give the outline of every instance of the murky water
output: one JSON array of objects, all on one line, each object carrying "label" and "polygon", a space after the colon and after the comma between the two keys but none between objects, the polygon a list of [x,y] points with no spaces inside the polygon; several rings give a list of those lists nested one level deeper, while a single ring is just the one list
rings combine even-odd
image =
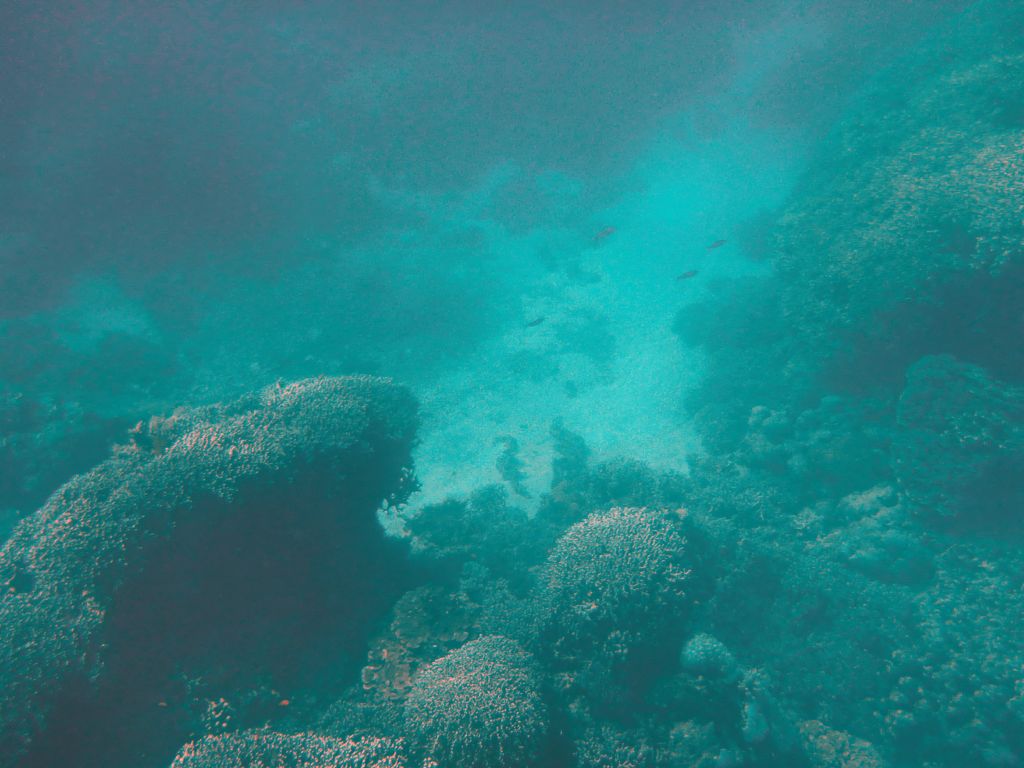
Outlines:
[{"label": "murky water", "polygon": [[875,2],[527,3],[502,8],[470,3],[120,5],[96,0],[58,9],[15,0],[0,12],[0,536],[0,764],[15,766],[346,766],[729,768],[733,766],[1015,766],[1024,762],[1024,558],[1024,352],[1024,11],[1011,1]]}]

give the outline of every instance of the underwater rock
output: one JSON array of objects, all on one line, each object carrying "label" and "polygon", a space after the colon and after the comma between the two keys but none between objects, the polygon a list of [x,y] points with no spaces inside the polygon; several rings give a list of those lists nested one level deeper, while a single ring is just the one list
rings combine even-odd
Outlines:
[{"label": "underwater rock", "polygon": [[733,755],[737,765],[802,765],[799,739],[794,719],[785,703],[777,696],[767,674],[762,669],[746,669],[740,666],[721,642],[707,634],[698,634],[688,642],[682,654],[683,671],[671,678],[663,678],[645,703],[656,710],[663,719],[675,718],[677,722],[660,745],[673,758],[668,761],[669,766],[720,765],[716,761],[724,752]]},{"label": "underwater rock", "polygon": [[170,768],[288,768],[405,768],[406,762],[401,750],[401,743],[394,740],[366,737],[355,739],[342,739],[310,733],[286,734],[265,730],[250,730],[207,738],[186,744],[171,763]]},{"label": "underwater rock", "polygon": [[767,674],[761,669],[748,669],[744,674],[740,686],[744,699],[741,709],[740,730],[743,741],[757,754],[796,754],[799,750],[799,735],[795,720],[783,701],[779,699]]},{"label": "underwater rock", "polygon": [[381,610],[376,601],[352,596],[372,582],[386,608],[390,583],[402,573],[403,549],[386,540],[373,514],[381,499],[392,494],[407,464],[416,425],[416,403],[406,390],[382,379],[356,378],[313,379],[276,387],[226,406],[182,411],[154,428],[145,450],[138,442],[121,448],[107,461],[59,489],[36,514],[21,522],[0,554],[0,582],[7,586],[0,603],[0,751],[13,766],[25,757],[31,765],[83,762],[90,748],[98,762],[110,758],[105,750],[140,751],[157,756],[187,735],[187,703],[174,680],[188,669],[195,678],[226,666],[235,670],[236,684],[254,672],[277,672],[283,681],[303,676],[303,656],[294,654],[295,638],[302,638],[311,659],[329,647],[337,654],[362,647],[362,627]]},{"label": "underwater rock", "polygon": [[463,768],[511,768],[527,764],[536,759],[542,747],[548,727],[547,710],[540,696],[539,671],[532,656],[513,640],[499,636],[487,636],[470,642],[420,670],[405,704],[406,721],[410,741],[420,753],[442,765]]},{"label": "underwater rock", "polygon": [[761,706],[756,699],[750,699],[744,703],[742,711],[742,726],[741,731],[743,739],[747,744],[761,744],[767,739],[771,732],[771,728]]},{"label": "underwater rock", "polygon": [[1024,505],[1024,388],[1007,385],[992,378],[984,369],[944,355],[922,358],[908,370],[906,384],[899,403],[898,428],[893,444],[893,465],[903,490],[916,508],[926,515],[966,518],[976,516],[1020,519],[1020,512]]}]

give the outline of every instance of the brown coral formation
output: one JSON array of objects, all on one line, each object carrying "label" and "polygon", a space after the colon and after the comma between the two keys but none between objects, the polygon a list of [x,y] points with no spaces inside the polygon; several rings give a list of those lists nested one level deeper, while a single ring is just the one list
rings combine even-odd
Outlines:
[{"label": "brown coral formation", "polygon": [[[362,643],[356,630],[377,610],[369,600],[354,605],[346,593],[367,577],[379,592],[402,564],[402,550],[385,541],[373,513],[380,499],[390,494],[407,463],[416,423],[415,403],[408,392],[385,380],[319,378],[278,386],[228,405],[186,411],[150,427],[161,439],[143,449],[138,443],[121,448],[112,458],[58,490],[40,511],[22,522],[0,552],[0,582],[8,586],[0,601],[0,751],[13,763],[37,747],[36,764],[59,764],[74,750],[146,749],[158,718],[145,716],[150,703],[173,697],[183,667],[199,674],[212,667],[231,666],[242,679],[254,669],[274,668],[283,676],[302,674],[300,665],[277,650],[292,645],[298,633],[313,649],[333,634],[335,651]],[[182,726],[169,711],[159,741],[179,740]]]},{"label": "brown coral formation", "polygon": [[439,587],[425,586],[405,594],[394,607],[392,620],[386,630],[372,641],[366,665],[362,669],[363,690],[390,700],[403,700],[411,688],[413,679],[419,667],[460,646],[477,633],[476,622],[478,610],[462,593],[451,593]]},{"label": "brown coral formation", "polygon": [[886,764],[870,743],[854,737],[847,733],[830,728],[819,721],[806,721],[800,724],[800,732],[805,741],[805,746],[813,768],[885,768]]},{"label": "brown coral formation", "polygon": [[309,733],[284,734],[266,730],[254,730],[210,737],[186,744],[172,762],[171,768],[405,768],[406,762],[399,742],[379,738],[341,739]]}]

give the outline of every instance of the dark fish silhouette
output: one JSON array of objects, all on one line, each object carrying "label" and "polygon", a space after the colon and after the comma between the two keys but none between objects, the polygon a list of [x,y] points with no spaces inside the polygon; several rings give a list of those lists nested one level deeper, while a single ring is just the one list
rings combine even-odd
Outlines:
[{"label": "dark fish silhouette", "polygon": [[678,275],[676,278],[677,281],[687,280],[693,278],[698,274],[698,270],[688,270]]},{"label": "dark fish silhouette", "polygon": [[616,232],[616,228],[613,226],[607,226],[597,232],[593,239],[595,244],[603,241]]},{"label": "dark fish silhouette", "polygon": [[710,244],[707,248],[707,250],[713,250],[721,247],[727,243],[727,239],[719,239]]},{"label": "dark fish silhouette", "polygon": [[546,316],[540,316],[528,322],[525,327],[530,328],[538,326],[546,320]]}]

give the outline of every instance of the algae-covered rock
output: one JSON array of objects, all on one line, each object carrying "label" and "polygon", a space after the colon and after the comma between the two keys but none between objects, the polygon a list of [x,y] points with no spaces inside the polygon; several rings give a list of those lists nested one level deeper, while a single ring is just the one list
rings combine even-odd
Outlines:
[{"label": "algae-covered rock", "polygon": [[1019,518],[1024,505],[1024,388],[1007,385],[991,377],[984,369],[945,355],[922,358],[908,370],[906,386],[900,398],[897,432],[893,444],[893,464],[902,488],[914,505],[926,514],[943,517],[1012,516]]}]

